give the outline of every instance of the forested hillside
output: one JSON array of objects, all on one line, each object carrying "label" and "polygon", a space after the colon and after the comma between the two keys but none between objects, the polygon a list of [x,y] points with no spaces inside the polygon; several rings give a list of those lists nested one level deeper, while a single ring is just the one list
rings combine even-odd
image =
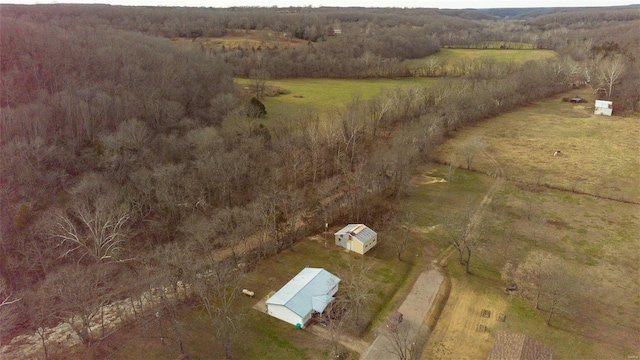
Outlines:
[{"label": "forested hillside", "polygon": [[[213,265],[197,256],[218,249],[230,249],[232,256],[221,264],[248,267],[262,257],[274,256],[303,236],[337,220],[376,223],[388,218],[406,188],[412,167],[428,158],[431,151],[462,125],[473,123],[577,86],[604,87],[607,96],[622,105],[618,111],[637,111],[640,98],[637,31],[640,14],[615,10],[605,19],[591,15],[550,14],[516,23],[474,11],[455,13],[435,10],[367,9],[188,9],[61,5],[16,6],[2,5],[0,56],[0,273],[2,300],[21,299],[17,306],[2,306],[3,345],[13,335],[68,320],[70,315],[85,312],[89,319],[100,305],[131,296],[157,283],[176,284],[188,264],[195,272]],[[531,43],[560,53],[558,60],[522,64],[479,61],[439,85],[389,90],[370,100],[353,99],[345,108],[336,109],[331,119],[322,119],[312,108],[281,119],[260,119],[247,115],[251,97],[234,84],[233,77],[249,77],[265,82],[272,78],[307,77],[357,78],[409,76],[414,73],[404,60],[423,58],[446,46],[463,46],[490,41]],[[308,41],[305,45],[287,49],[194,49],[169,42],[170,38],[218,37],[250,30],[281,32]],[[260,239],[255,252],[239,253],[236,246],[250,236]],[[75,331],[88,346],[98,337],[86,323]],[[194,258],[177,266],[170,251],[178,247]],[[613,78],[609,70],[624,71]],[[33,310],[47,308],[47,314]]]}]

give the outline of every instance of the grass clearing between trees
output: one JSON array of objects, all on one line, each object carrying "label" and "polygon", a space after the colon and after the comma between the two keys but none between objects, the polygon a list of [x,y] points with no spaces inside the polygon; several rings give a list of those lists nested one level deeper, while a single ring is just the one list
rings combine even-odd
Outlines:
[{"label": "grass clearing between trees", "polygon": [[520,64],[530,60],[537,61],[551,59],[557,57],[557,53],[552,50],[516,50],[484,49],[451,49],[445,48],[432,56],[438,59],[445,61],[470,61],[482,59],[488,59],[501,62],[511,62]]},{"label": "grass clearing between trees", "polygon": [[511,50],[489,49],[459,49],[443,48],[438,53],[424,58],[408,60],[408,64],[415,67],[425,67],[435,59],[437,64],[444,65],[449,72],[453,68],[453,64],[461,64],[476,61],[486,60],[496,62],[522,64],[528,61],[541,61],[556,58],[558,54],[552,50]]},{"label": "grass clearing between trees", "polygon": [[175,38],[171,39],[172,43],[179,44],[199,51],[206,48],[217,49],[233,49],[240,48],[246,50],[255,50],[261,48],[281,48],[279,49],[293,48],[308,43],[308,41],[291,36],[281,32],[254,30],[238,30],[231,31],[221,37],[199,37],[194,39],[190,38]]},{"label": "grass clearing between trees", "polygon": [[[439,79],[415,78],[387,79],[308,79],[290,79],[268,80],[265,86],[284,90],[288,93],[277,96],[266,96],[261,101],[265,104],[267,111],[266,120],[284,118],[295,116],[306,109],[310,109],[325,115],[329,112],[343,108],[350,101],[356,98],[367,100],[382,93],[386,90],[391,90],[397,87],[428,86]],[[237,83],[255,93],[252,87],[254,83],[251,79],[236,79]]]}]

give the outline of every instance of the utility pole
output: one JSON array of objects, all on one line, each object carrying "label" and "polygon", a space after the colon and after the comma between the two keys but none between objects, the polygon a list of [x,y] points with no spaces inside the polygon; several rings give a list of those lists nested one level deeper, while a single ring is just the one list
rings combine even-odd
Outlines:
[{"label": "utility pole", "polygon": [[324,244],[326,248],[327,242],[327,238],[328,224],[326,221],[325,223],[324,240]]}]

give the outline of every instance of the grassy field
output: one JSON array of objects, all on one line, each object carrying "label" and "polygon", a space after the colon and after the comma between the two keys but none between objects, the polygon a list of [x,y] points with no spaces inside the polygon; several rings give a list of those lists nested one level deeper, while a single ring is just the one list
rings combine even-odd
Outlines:
[{"label": "grassy field", "polygon": [[[564,96],[580,95],[589,102],[576,104],[561,101],[560,97],[545,100],[531,106],[499,116],[476,127],[464,129],[453,139],[440,148],[436,156],[440,161],[448,162],[452,155],[456,165],[464,164],[464,159],[458,150],[467,139],[480,136],[487,145],[487,150],[501,165],[507,177],[514,180],[546,185],[625,201],[640,202],[639,175],[640,169],[640,117],[610,117],[593,115],[593,94],[587,90],[569,93]],[[488,157],[479,154],[472,164],[472,169],[491,174],[496,169]],[[561,150],[562,156],[552,156],[556,150]]]},{"label": "grassy field", "polygon": [[[342,108],[350,101],[356,98],[366,100],[378,95],[385,90],[391,90],[397,87],[427,86],[440,79],[403,78],[401,79],[363,79],[359,80],[317,79],[287,79],[268,81],[267,86],[286,90],[287,94],[276,96],[267,96],[261,101],[265,104],[267,111],[267,119],[284,117],[294,115],[306,109],[310,109],[324,114]],[[237,83],[244,87],[251,87],[251,79],[236,79]]]},{"label": "grassy field", "polygon": [[[445,81],[441,78],[415,78],[411,77],[398,79],[361,79],[355,80],[333,79],[286,79],[267,81],[267,87],[283,89],[286,94],[275,96],[267,96],[263,100],[268,112],[267,119],[291,116],[308,108],[325,114],[340,108],[350,101],[356,98],[366,100],[381,93],[386,90],[391,90],[397,87],[428,86],[438,81]],[[529,60],[542,60],[556,57],[556,52],[548,50],[481,50],[459,49],[443,49],[433,56],[443,64],[458,62],[466,62],[485,58],[503,62],[523,63]],[[248,79],[236,79],[239,85],[251,91],[252,81]],[[422,59],[410,60],[409,63],[417,66],[427,61],[430,57]]]},{"label": "grassy field", "polygon": [[[558,97],[489,120],[459,132],[441,148],[436,157],[444,163],[454,154],[454,164],[461,165],[464,159],[455,151],[469,138],[481,136],[487,144],[486,154],[479,154],[471,167],[481,172],[456,171],[450,184],[418,185],[408,205],[419,209],[419,221],[427,225],[437,223],[439,214],[464,207],[466,202],[477,203],[494,179],[481,173],[495,173],[495,158],[509,179],[494,196],[483,217],[486,228],[479,254],[471,267],[472,275],[467,275],[452,255],[446,268],[452,278],[451,294],[423,358],[486,358],[495,331],[506,330],[524,333],[554,348],[554,359],[594,359],[625,358],[640,355],[637,339],[640,308],[640,253],[640,206],[603,197],[637,202],[640,189],[640,174],[638,140],[640,122],[638,118],[598,117],[592,115],[591,98],[587,104],[567,104]],[[560,257],[565,270],[574,280],[571,292],[567,294],[568,304],[553,320],[551,326],[545,325],[549,304],[542,303],[542,310],[533,310],[533,305],[505,295],[499,271],[504,261],[520,258],[533,249],[547,251]],[[431,176],[445,177],[449,170],[444,165],[430,168]],[[493,313],[489,319],[479,316],[485,308]],[[500,313],[506,314],[507,322],[498,322],[495,317]],[[476,332],[478,324],[487,325],[487,333]],[[565,155],[553,158],[553,151],[560,149]],[[575,192],[583,192],[598,195],[592,196]],[[588,98],[588,92],[578,94]],[[440,250],[447,246],[440,242]],[[421,208],[420,203],[429,204]]]},{"label": "grassy field", "polygon": [[487,49],[457,49],[443,48],[437,53],[431,56],[419,59],[407,60],[407,66],[414,68],[428,68],[437,64],[435,71],[436,75],[442,73],[441,67],[449,73],[456,73],[456,68],[460,69],[465,68],[476,61],[486,60],[495,62],[521,64],[531,60],[537,61],[551,59],[557,57],[557,52],[550,50],[509,50]]},{"label": "grassy field", "polygon": [[550,50],[504,50],[482,49],[442,49],[437,53],[432,56],[444,62],[463,61],[471,61],[481,59],[489,59],[502,62],[506,62],[523,63],[530,60],[543,60],[555,58],[558,54],[554,51]]},{"label": "grassy field", "polygon": [[531,43],[516,42],[504,41],[488,41],[484,42],[460,46],[451,46],[448,48],[456,48],[479,49],[496,49],[501,50],[505,49],[510,50],[531,50],[535,49],[535,44]]}]

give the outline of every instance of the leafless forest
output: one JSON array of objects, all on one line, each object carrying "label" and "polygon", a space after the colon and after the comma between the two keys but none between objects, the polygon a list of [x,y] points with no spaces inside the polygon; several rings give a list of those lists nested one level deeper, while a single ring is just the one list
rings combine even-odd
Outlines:
[{"label": "leafless forest", "polygon": [[[225,357],[232,358],[232,302],[233,268],[250,272],[253,263],[287,248],[306,234],[321,231],[325,225],[347,220],[377,224],[392,216],[405,191],[413,169],[457,128],[576,87],[600,88],[603,98],[615,100],[617,114],[640,110],[640,8],[447,10],[421,9],[252,8],[206,9],[54,5],[0,6],[0,29],[0,339],[3,345],[18,335],[67,321],[87,347],[110,332],[90,325],[101,317],[100,307],[162,286],[176,289],[189,280],[195,297],[223,333],[214,340],[224,343]],[[234,83],[234,77],[253,78],[257,87],[272,78],[397,78],[417,75],[450,78],[433,86],[391,90],[369,100],[355,99],[326,122],[311,109],[279,119],[258,120],[249,95]],[[443,47],[463,48],[494,43],[533,44],[536,49],[556,50],[558,59],[524,64],[473,61],[453,73],[409,66],[409,61],[437,53]],[[289,48],[186,48],[168,41],[173,38],[213,38],[256,30],[305,40],[306,44]],[[239,245],[250,238],[258,243],[254,252],[241,251]],[[214,257],[215,250],[224,250],[230,256]]]}]

